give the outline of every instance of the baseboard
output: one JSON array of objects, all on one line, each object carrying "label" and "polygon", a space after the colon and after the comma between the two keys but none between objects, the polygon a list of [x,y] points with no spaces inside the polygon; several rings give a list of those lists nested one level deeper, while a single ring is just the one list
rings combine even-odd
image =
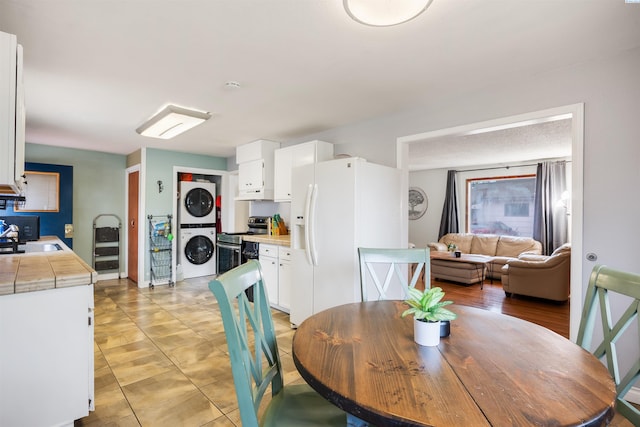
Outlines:
[{"label": "baseboard", "polygon": [[638,387],[632,387],[629,391],[625,396],[626,400],[635,404],[640,404],[640,388]]},{"label": "baseboard", "polygon": [[97,280],[110,280],[122,278],[126,278],[127,276],[124,272],[120,273],[116,272],[112,272],[108,273],[98,273]]}]

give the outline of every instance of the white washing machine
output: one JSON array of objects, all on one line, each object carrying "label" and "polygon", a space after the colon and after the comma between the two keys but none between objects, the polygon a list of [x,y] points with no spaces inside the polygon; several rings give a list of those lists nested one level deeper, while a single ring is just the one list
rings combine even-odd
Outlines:
[{"label": "white washing machine", "polygon": [[190,224],[196,224],[202,226],[215,228],[216,218],[216,209],[215,205],[216,193],[216,183],[204,182],[180,181],[180,196],[179,225]]},{"label": "white washing machine", "polygon": [[179,262],[182,266],[184,278],[188,278],[199,277],[216,274],[216,260],[215,251],[216,229],[209,227],[204,228],[194,227],[179,229],[179,245],[180,255]]}]

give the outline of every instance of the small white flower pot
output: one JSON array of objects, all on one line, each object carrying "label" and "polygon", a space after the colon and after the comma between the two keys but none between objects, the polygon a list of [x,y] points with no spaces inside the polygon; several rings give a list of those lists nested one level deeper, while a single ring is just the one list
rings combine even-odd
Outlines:
[{"label": "small white flower pot", "polygon": [[437,346],[440,341],[440,328],[441,322],[426,322],[418,320],[414,318],[414,341],[418,344],[424,346]]}]

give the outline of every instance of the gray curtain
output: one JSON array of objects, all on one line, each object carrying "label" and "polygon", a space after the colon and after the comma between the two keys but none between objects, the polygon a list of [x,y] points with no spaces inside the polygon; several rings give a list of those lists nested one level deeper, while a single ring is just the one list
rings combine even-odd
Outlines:
[{"label": "gray curtain", "polygon": [[542,243],[542,251],[544,255],[549,255],[558,247],[567,242],[568,234],[568,219],[566,206],[561,201],[563,193],[566,189],[566,161],[548,162],[539,163],[537,167],[535,200],[534,209],[534,219],[533,238]]},{"label": "gray curtain", "polygon": [[449,170],[447,176],[447,184],[444,205],[441,220],[438,239],[448,233],[455,233],[459,232],[458,219],[458,209],[456,185],[456,170]]}]

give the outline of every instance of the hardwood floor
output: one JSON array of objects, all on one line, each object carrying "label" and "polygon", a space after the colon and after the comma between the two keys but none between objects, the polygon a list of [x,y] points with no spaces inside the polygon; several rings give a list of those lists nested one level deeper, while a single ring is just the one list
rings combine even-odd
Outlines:
[{"label": "hardwood floor", "polygon": [[520,296],[507,297],[504,292],[500,281],[494,280],[486,280],[482,290],[479,283],[468,286],[442,280],[432,280],[431,287],[440,286],[446,294],[445,299],[452,300],[456,304],[476,307],[520,318],[545,327],[567,338],[569,337],[569,314],[570,306],[569,302],[559,303],[530,297]]},{"label": "hardwood floor", "polygon": [[[141,288],[125,279],[99,282],[95,288],[95,396],[96,410],[86,417],[75,422],[77,426],[241,426],[222,324],[215,299],[207,287],[209,277],[180,281],[175,287],[157,286],[153,289]],[[506,298],[500,284],[486,282],[483,291],[478,284],[467,287],[437,280],[433,285],[442,287],[456,304],[475,306],[523,318],[550,328],[564,336],[568,334],[569,304],[556,304],[525,298]],[[274,322],[278,333],[277,337],[287,384],[302,381],[293,363],[290,352],[294,331],[290,328],[288,315],[274,310]],[[617,416],[612,425],[623,427],[631,424]]]}]

